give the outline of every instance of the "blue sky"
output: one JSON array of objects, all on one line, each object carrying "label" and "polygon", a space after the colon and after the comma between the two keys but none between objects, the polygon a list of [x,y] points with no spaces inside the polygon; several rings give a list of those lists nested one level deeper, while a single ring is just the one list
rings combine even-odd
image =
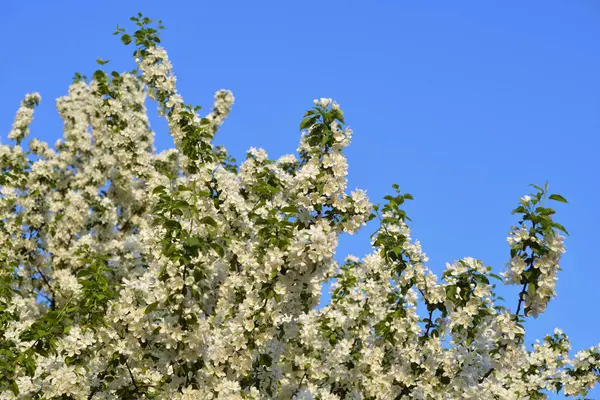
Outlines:
[{"label": "blue sky", "polygon": [[[0,32],[5,41],[0,72],[0,127],[3,144],[23,94],[38,90],[43,97],[32,127],[32,135],[53,142],[63,133],[53,100],[65,94],[74,72],[92,75],[97,57],[112,60],[108,67],[121,71],[133,69],[130,51],[112,34],[117,24],[128,26],[128,18],[139,11],[166,24],[162,40],[171,57],[184,101],[209,107],[216,89],[231,89],[237,99],[232,113],[217,137],[240,160],[249,146],[264,147],[273,158],[295,151],[299,136],[298,123],[314,97],[331,97],[339,102],[356,135],[348,151],[350,188],[365,188],[374,202],[381,200],[395,182],[416,197],[407,207],[415,237],[421,241],[434,271],[441,272],[445,262],[472,255],[501,272],[509,256],[506,234],[516,219],[509,214],[521,196],[529,192],[528,184],[550,182],[551,190],[563,194],[571,204],[558,206],[558,219],[570,232],[557,288],[558,294],[546,314],[528,324],[529,341],[561,326],[570,337],[576,350],[600,343],[600,263],[596,254],[599,238],[600,155],[600,2],[590,0],[409,2],[391,1],[266,2],[224,1],[100,1],[2,1]],[[376,228],[370,224],[361,234],[340,239],[339,259],[350,253],[360,256],[369,252],[369,234]],[[159,150],[171,146],[163,121],[153,118]],[[503,291],[509,308],[516,308],[517,288]],[[590,396],[600,398],[599,389]]]}]

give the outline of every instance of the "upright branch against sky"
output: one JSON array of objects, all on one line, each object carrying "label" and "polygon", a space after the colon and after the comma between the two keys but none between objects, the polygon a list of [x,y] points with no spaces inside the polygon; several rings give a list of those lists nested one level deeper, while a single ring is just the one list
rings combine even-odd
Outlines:
[{"label": "upright branch against sky", "polygon": [[[526,349],[523,320],[543,313],[553,296],[565,232],[544,202],[565,200],[545,187],[522,199],[514,211],[521,219],[509,234],[510,260],[502,277],[480,261],[468,257],[448,265],[439,279],[426,265],[428,260],[419,242],[412,239],[403,203],[413,197],[396,189],[382,205],[372,206],[363,190],[347,191],[347,164],[344,151],[353,135],[337,102],[320,98],[302,119],[299,151],[272,161],[264,150],[251,148],[240,165],[212,141],[235,100],[228,90],[217,91],[212,111],[202,117],[199,107],[185,104],[158,34],[163,27],[140,14],[132,19],[138,29],[132,34],[116,29],[123,43],[133,47],[137,68],[127,73],[96,71],[91,80],[77,73],[67,95],[56,101],[64,126],[64,137],[52,147],[36,138],[26,142],[39,94],[26,95],[8,137],[16,144],[0,146],[0,399],[412,399],[543,399],[551,392],[583,396],[599,379],[600,347],[582,351],[570,359],[568,337],[559,330]],[[373,218],[380,222],[372,238],[373,251],[361,260],[350,255],[340,267],[333,259],[340,233],[354,233]],[[146,96],[158,103],[159,114],[165,118],[176,147],[156,155],[146,109]],[[500,305],[491,278],[521,287],[513,312]],[[323,284],[334,277],[330,302],[317,310]]]}]

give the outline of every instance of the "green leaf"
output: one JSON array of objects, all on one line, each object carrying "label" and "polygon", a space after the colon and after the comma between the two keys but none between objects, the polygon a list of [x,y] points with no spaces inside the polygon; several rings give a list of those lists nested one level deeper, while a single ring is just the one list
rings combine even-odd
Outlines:
[{"label": "green leaf", "polygon": [[448,286],[446,289],[446,294],[449,299],[454,300],[457,290],[456,286]]},{"label": "green leaf", "polygon": [[220,257],[224,257],[225,252],[224,251],[223,247],[216,243],[211,243],[210,245]]},{"label": "green leaf", "polygon": [[501,276],[494,273],[490,273],[489,275],[493,278],[494,278],[502,282],[504,281],[502,277]]},{"label": "green leaf", "polygon": [[313,124],[316,120],[316,117],[308,117],[303,119],[300,125],[300,130],[306,129],[307,128]]},{"label": "green leaf", "polygon": [[175,220],[168,220],[164,222],[163,226],[167,228],[174,229],[181,229],[181,226],[179,222]]},{"label": "green leaf", "polygon": [[201,244],[199,238],[196,236],[192,236],[187,239],[186,244],[191,247],[200,247]]},{"label": "green leaf", "polygon": [[200,220],[200,222],[211,226],[215,228],[218,226],[216,221],[211,217],[210,216],[206,216]]},{"label": "green leaf", "polygon": [[194,269],[193,274],[192,274],[196,282],[198,282],[205,278],[203,271],[199,268],[198,267]]},{"label": "green leaf", "polygon": [[158,185],[160,186],[155,187],[152,192],[154,194],[160,193],[165,191],[166,189],[166,187],[162,185]]},{"label": "green leaf", "polygon": [[175,209],[179,209],[186,210],[190,208],[190,205],[184,200],[177,200],[173,203],[172,207]]},{"label": "green leaf", "polygon": [[564,203],[568,203],[568,201],[562,196],[558,194],[551,194],[549,197],[550,200],[553,200]]},{"label": "green leaf", "polygon": [[12,381],[11,386],[10,384],[10,389],[16,397],[17,396],[19,395],[19,391],[17,382],[16,381]]},{"label": "green leaf", "polygon": [[345,123],[343,115],[341,110],[339,109],[333,109],[331,113],[332,116],[336,119],[343,123]]},{"label": "green leaf", "polygon": [[281,211],[285,213],[297,213],[298,211],[298,209],[294,206],[287,206],[283,208],[282,209]]},{"label": "green leaf", "polygon": [[122,38],[121,36],[121,42],[122,40],[123,44],[128,45],[130,44],[132,40],[131,36],[127,34],[123,34]]},{"label": "green leaf", "polygon": [[100,58],[99,58],[95,61],[100,65],[104,65],[110,62],[110,60],[104,60]]},{"label": "green leaf", "polygon": [[146,315],[157,309],[159,303],[158,302],[154,302],[147,306],[144,311],[144,315]]},{"label": "green leaf", "polygon": [[563,232],[568,235],[570,235],[569,234],[565,227],[562,225],[558,223],[554,222],[552,222],[552,226]]},{"label": "green leaf", "polygon": [[76,277],[83,277],[87,276],[92,275],[92,271],[90,269],[86,268],[79,270]]}]

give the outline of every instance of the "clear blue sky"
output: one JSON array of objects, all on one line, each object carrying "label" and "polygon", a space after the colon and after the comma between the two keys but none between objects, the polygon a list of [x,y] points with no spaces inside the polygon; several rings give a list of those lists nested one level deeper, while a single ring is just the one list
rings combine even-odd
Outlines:
[{"label": "clear blue sky", "polygon": [[[254,1],[97,1],[2,1],[0,32],[5,42],[0,70],[1,139],[4,143],[19,102],[26,92],[39,91],[43,100],[33,125],[33,135],[54,143],[62,132],[53,100],[65,94],[74,72],[93,74],[98,56],[113,61],[107,66],[121,71],[133,69],[130,53],[112,34],[117,23],[127,26],[128,17],[140,11],[167,24],[163,36],[177,75],[179,87],[186,101],[209,108],[215,89],[231,89],[237,99],[232,113],[217,137],[239,160],[250,146],[264,147],[273,158],[294,151],[299,138],[298,123],[314,97],[333,97],[342,105],[347,121],[355,131],[355,138],[348,151],[350,188],[366,188],[373,201],[380,201],[395,182],[416,198],[407,208],[413,219],[414,236],[421,240],[436,273],[442,270],[445,262],[471,255],[502,271],[509,256],[506,233],[515,220],[510,214],[520,196],[529,192],[528,184],[550,181],[551,189],[564,195],[571,204],[558,207],[558,219],[571,231],[555,298],[546,314],[528,325],[529,341],[561,326],[571,337],[575,350],[600,343],[600,262],[597,254],[600,240],[600,155],[600,2],[592,0],[407,2],[391,1]],[[362,234],[341,239],[339,258],[349,253],[361,256],[369,251],[368,235],[375,228],[369,225]],[[170,145],[163,122],[153,118],[159,150]],[[506,291],[507,306],[515,309],[517,289]],[[591,395],[600,398],[600,390]]]}]

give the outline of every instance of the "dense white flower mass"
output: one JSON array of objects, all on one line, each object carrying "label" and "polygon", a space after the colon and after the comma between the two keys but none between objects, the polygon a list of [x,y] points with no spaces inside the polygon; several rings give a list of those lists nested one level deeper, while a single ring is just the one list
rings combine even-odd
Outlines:
[{"label": "dense white flower mass", "polygon": [[[440,277],[433,273],[419,241],[413,240],[402,204],[413,197],[398,190],[379,207],[371,204],[364,190],[347,191],[347,162],[343,152],[353,136],[336,101],[321,97],[304,116],[298,153],[272,161],[264,150],[251,147],[244,162],[238,163],[212,141],[235,101],[230,91],[217,91],[212,110],[203,117],[179,95],[172,67],[150,20],[141,16],[132,18],[139,28],[132,37],[119,28],[123,43],[135,45],[136,70],[123,74],[97,71],[90,81],[78,74],[67,95],[56,102],[64,124],[64,137],[53,146],[33,138],[25,151],[21,144],[27,137],[39,94],[28,95],[22,103],[8,137],[17,143],[0,147],[0,399],[316,399],[320,400],[469,399],[545,399],[551,392],[583,397],[599,380],[600,347],[594,347],[571,356],[568,338],[560,329],[528,348],[524,342],[523,319],[543,313],[555,293],[565,229],[552,219],[554,212],[543,201],[565,199],[542,188],[523,198],[514,213],[522,218],[509,234],[510,258],[502,278],[479,260],[468,257],[448,264]],[[373,251],[362,259],[350,255],[341,266],[334,259],[339,234],[356,232],[371,219],[379,219],[379,227],[372,237]],[[157,102],[160,115],[166,119],[176,147],[156,155],[146,109],[146,96]],[[500,306],[491,278],[521,287],[514,311]],[[332,279],[331,302],[317,310],[324,283]]]}]

